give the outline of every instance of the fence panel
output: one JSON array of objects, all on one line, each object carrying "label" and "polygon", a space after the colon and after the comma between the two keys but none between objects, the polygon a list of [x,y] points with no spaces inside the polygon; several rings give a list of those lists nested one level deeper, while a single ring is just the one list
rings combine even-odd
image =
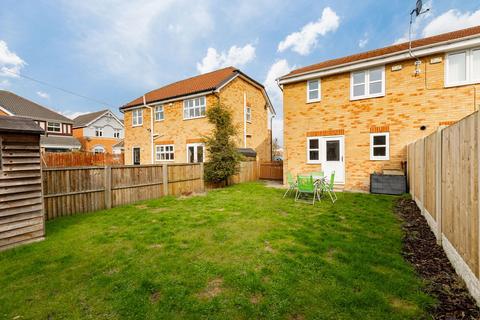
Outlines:
[{"label": "fence panel", "polygon": [[435,161],[436,149],[436,134],[433,134],[425,138],[424,143],[425,172],[424,199],[424,206],[428,214],[435,220],[436,218],[436,204],[435,206],[436,199],[435,195],[436,189],[436,165]]},{"label": "fence panel", "polygon": [[89,166],[121,165],[125,164],[124,163],[124,154],[118,154],[100,153],[96,154],[91,152],[46,152],[42,154],[42,163],[44,167],[66,167]]},{"label": "fence panel", "polygon": [[260,164],[260,179],[275,180],[283,180],[283,162],[266,162]]}]

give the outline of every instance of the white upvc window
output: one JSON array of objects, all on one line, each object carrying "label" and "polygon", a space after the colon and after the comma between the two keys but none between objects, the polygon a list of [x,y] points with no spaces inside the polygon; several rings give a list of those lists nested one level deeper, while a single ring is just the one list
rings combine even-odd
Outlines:
[{"label": "white upvc window", "polygon": [[351,74],[351,83],[350,87],[351,91],[350,96],[351,96],[351,100],[355,100],[369,98],[380,97],[385,95],[385,68],[383,65],[382,67],[359,71],[353,72]]},{"label": "white upvc window", "polygon": [[480,48],[474,48],[476,49],[464,50],[447,54],[445,69],[445,86],[455,86],[476,83],[480,83]]},{"label": "white upvc window", "polygon": [[47,125],[47,131],[50,132],[55,132],[60,133],[61,131],[61,127],[60,123],[54,122],[48,122]]},{"label": "white upvc window", "polygon": [[105,150],[103,146],[95,146],[93,150],[94,154],[100,154],[105,153]]},{"label": "white upvc window", "polygon": [[316,80],[311,80],[307,81],[307,101],[308,103],[313,102],[317,102],[321,100],[321,83],[320,79],[314,79]]},{"label": "white upvc window", "polygon": [[143,109],[134,109],[132,112],[132,126],[139,126],[143,125]]},{"label": "white upvc window", "polygon": [[194,143],[190,144],[187,144],[187,162],[190,163],[200,163],[205,161],[205,147],[203,143]]},{"label": "white upvc window", "polygon": [[246,121],[248,122],[252,122],[252,116],[251,107],[246,107]]},{"label": "white upvc window", "polygon": [[384,132],[380,133],[370,133],[370,160],[389,160],[389,132]]},{"label": "white upvc window", "polygon": [[156,107],[155,105],[154,113],[155,117],[155,121],[159,121],[164,120],[164,106],[162,105],[157,105]]},{"label": "white upvc window", "polygon": [[320,156],[320,138],[318,137],[309,137],[307,140],[307,163],[312,164],[317,164],[321,163]]},{"label": "white upvc window", "polygon": [[120,138],[120,133],[121,133],[120,129],[114,129],[114,135],[113,133],[114,137],[115,138]]},{"label": "white upvc window", "polygon": [[98,137],[102,137],[103,135],[103,128],[99,127],[96,127],[95,130],[95,136]]},{"label": "white upvc window", "polygon": [[184,101],[184,119],[192,119],[196,118],[205,117],[206,113],[206,100],[205,95],[201,97],[185,100]]},{"label": "white upvc window", "polygon": [[174,145],[156,145],[156,160],[159,161],[174,161]]}]

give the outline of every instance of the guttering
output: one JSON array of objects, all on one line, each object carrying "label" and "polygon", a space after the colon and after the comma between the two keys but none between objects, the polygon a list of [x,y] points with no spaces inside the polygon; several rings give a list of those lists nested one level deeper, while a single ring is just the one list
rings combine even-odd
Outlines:
[{"label": "guttering", "polygon": [[130,110],[147,107],[152,107],[156,105],[162,104],[189,99],[215,93],[215,90],[206,90],[208,91],[204,91],[197,93],[186,95],[178,96],[163,100],[158,100],[147,103],[146,102],[145,94],[143,97],[143,103],[138,105],[127,107],[121,107],[119,111],[123,112],[127,110]]},{"label": "guttering", "polygon": [[[280,77],[278,82],[280,85],[318,78],[331,75],[353,71],[387,64],[411,59],[408,49],[397,52],[381,56],[338,65],[315,71],[315,70],[302,73],[295,75]],[[459,50],[480,45],[480,35],[475,35],[468,38],[464,38],[461,40],[452,40],[422,47],[414,50],[416,56],[420,57],[435,54],[442,53],[450,51]]]}]

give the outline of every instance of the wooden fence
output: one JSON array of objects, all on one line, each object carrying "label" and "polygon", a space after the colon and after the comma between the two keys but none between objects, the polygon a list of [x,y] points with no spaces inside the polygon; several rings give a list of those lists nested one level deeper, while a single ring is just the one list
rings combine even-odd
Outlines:
[{"label": "wooden fence", "polygon": [[441,128],[434,133],[409,145],[408,150],[408,180],[412,197],[416,202],[437,238],[438,243],[442,245],[449,258],[456,270],[465,281],[473,297],[480,303],[480,234],[479,230],[480,216],[479,198],[480,200],[479,175],[480,147],[479,130],[480,114],[476,112],[457,123],[447,128]]},{"label": "wooden fence", "polygon": [[279,161],[275,162],[269,162],[261,163],[260,166],[260,179],[275,180],[283,180],[283,162]]},{"label": "wooden fence", "polygon": [[42,155],[42,163],[44,167],[71,167],[94,166],[117,165],[124,165],[124,154],[120,154],[98,153],[96,154],[92,152],[44,152]]},{"label": "wooden fence", "polygon": [[[205,184],[203,178],[203,164],[171,164],[167,165],[116,166],[96,167],[50,168],[43,169],[43,188],[45,212],[46,219],[53,219],[57,217],[72,215],[78,213],[94,211],[161,197],[165,195],[186,195],[205,191]],[[238,183],[258,180],[258,165],[256,161],[240,163],[240,173],[231,178],[231,183]]]}]

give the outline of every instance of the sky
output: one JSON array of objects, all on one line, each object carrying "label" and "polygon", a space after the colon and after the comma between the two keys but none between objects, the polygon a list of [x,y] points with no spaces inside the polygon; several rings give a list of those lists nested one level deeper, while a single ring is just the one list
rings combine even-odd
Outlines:
[{"label": "sky", "polygon": [[[408,40],[409,15],[415,4],[415,0],[310,1],[238,0],[223,1],[205,0],[189,1],[181,0],[0,0],[0,89],[9,90],[70,117],[107,108],[119,114],[118,107],[152,90],[172,82],[230,65],[234,66],[265,85],[277,113],[274,123],[274,135],[282,144],[282,95],[274,80],[293,69],[331,59],[390,45]],[[413,38],[420,38],[480,24],[480,0],[463,1],[455,0],[428,0],[423,3],[430,11],[416,19],[413,25]],[[41,82],[30,81],[24,77],[36,79]]]}]

